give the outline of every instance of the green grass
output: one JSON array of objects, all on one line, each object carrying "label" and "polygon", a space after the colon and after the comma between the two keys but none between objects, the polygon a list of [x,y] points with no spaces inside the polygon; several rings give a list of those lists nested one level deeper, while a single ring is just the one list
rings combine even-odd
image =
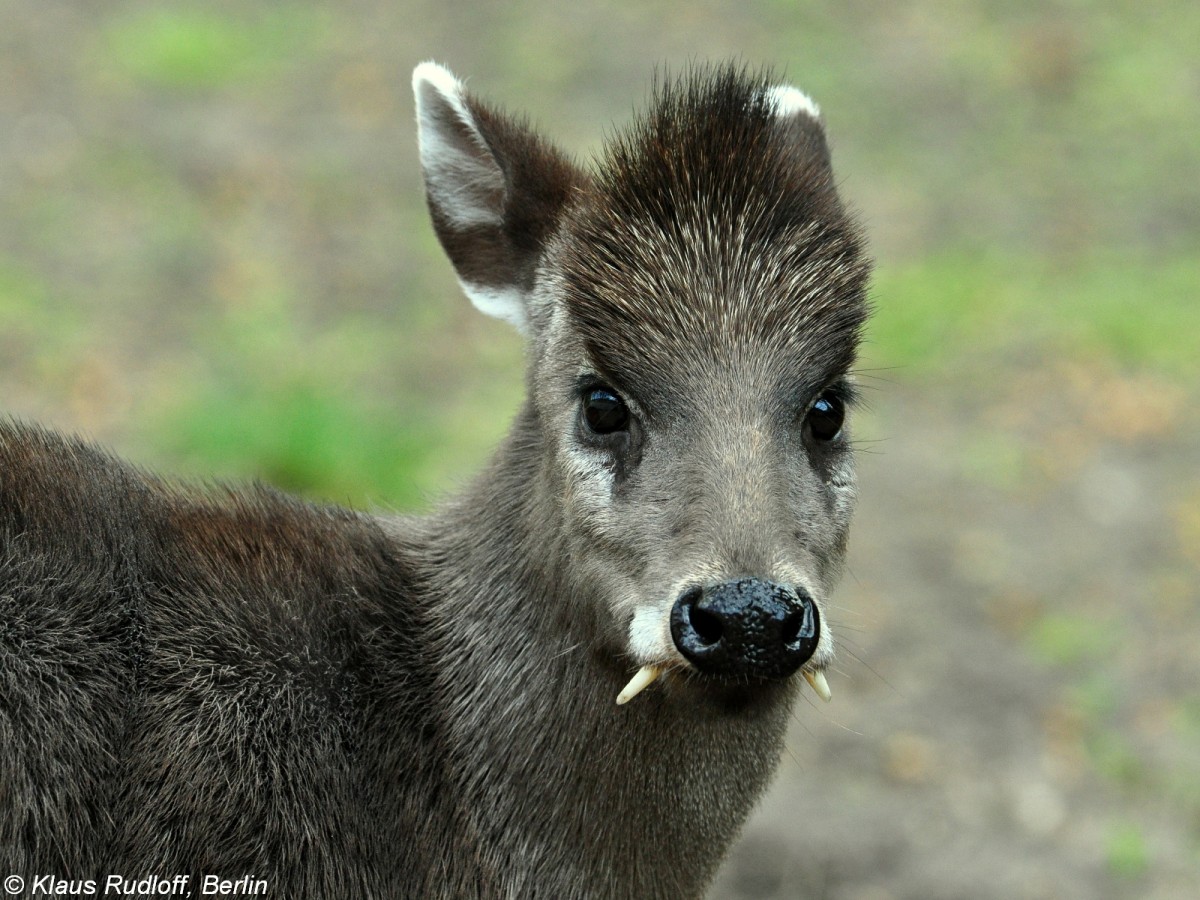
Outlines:
[{"label": "green grass", "polygon": [[967,252],[942,253],[904,265],[880,268],[874,285],[875,315],[869,327],[865,357],[871,366],[899,368],[904,374],[936,377],[974,366],[988,366],[1019,355],[1108,357],[1124,368],[1146,370],[1195,383],[1200,377],[1200,354],[1195,353],[1195,336],[1200,333],[1200,302],[1196,296],[1200,278],[1200,258],[1173,256],[1162,259],[1105,257],[1068,263]]},{"label": "green grass", "polygon": [[1108,867],[1114,874],[1130,878],[1142,875],[1149,868],[1151,859],[1146,840],[1139,826],[1131,822],[1118,822],[1111,827],[1107,838],[1106,855]]},{"label": "green grass", "polygon": [[359,507],[412,507],[421,505],[430,467],[436,468],[435,449],[454,441],[415,391],[388,389],[382,377],[387,355],[399,347],[387,333],[350,320],[319,329],[299,314],[285,274],[268,268],[261,275],[263,284],[236,295],[198,338],[198,370],[184,370],[163,388],[160,404],[142,437],[152,454],[199,476],[214,474],[223,479],[257,478],[280,488]]},{"label": "green grass", "polygon": [[185,3],[143,10],[116,19],[103,37],[103,55],[111,69],[142,85],[179,89],[201,89],[221,87],[280,73],[314,49],[318,26],[312,14],[300,7],[244,12],[235,17],[204,6]]},{"label": "green grass", "polygon": [[282,489],[363,508],[374,507],[410,508],[422,505],[422,475],[438,443],[448,439],[426,417],[340,396],[312,380],[302,379],[255,386],[219,379],[186,398],[157,425],[160,452],[182,460],[194,474],[220,472],[222,478],[239,480],[255,478]]},{"label": "green grass", "polygon": [[79,308],[53,293],[47,284],[27,269],[7,259],[0,258],[0,350],[9,362],[20,359],[32,378],[52,381],[75,355],[86,340],[87,323]]},{"label": "green grass", "polygon": [[1043,616],[1035,623],[1028,637],[1031,648],[1038,658],[1049,664],[1066,666],[1099,661],[1112,651],[1119,642],[1120,636],[1111,622],[1072,613],[1051,613]]}]

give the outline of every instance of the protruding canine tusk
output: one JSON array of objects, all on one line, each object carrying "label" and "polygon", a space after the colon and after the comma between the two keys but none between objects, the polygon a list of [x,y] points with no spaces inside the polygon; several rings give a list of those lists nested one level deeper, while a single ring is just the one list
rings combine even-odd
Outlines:
[{"label": "protruding canine tusk", "polygon": [[657,679],[661,673],[660,666],[649,664],[642,667],[633,677],[619,694],[616,700],[617,705],[623,705],[636,696]]},{"label": "protruding canine tusk", "polygon": [[824,673],[820,671],[813,671],[803,670],[802,673],[816,694],[825,702],[830,702],[832,698],[832,694]]}]

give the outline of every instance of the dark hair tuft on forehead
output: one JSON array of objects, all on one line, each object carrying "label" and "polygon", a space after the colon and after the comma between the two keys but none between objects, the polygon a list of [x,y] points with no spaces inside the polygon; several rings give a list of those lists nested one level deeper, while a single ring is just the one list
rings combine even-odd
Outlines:
[{"label": "dark hair tuft on forehead", "polygon": [[[729,64],[717,67],[692,66],[680,76],[658,78],[648,111],[609,143],[584,194],[569,220],[563,254],[568,309],[592,352],[625,360],[642,353],[650,363],[694,349],[700,336],[717,352],[721,345],[763,344],[851,360],[867,310],[864,295],[869,266],[859,229],[846,212],[836,192],[823,125],[807,108],[780,109],[775,79],[769,71],[749,72],[744,66]],[[621,346],[610,345],[620,334]]]}]

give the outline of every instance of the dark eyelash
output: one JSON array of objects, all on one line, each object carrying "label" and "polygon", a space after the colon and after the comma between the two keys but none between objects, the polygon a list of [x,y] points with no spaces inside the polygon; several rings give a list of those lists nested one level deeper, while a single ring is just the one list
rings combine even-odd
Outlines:
[{"label": "dark eyelash", "polygon": [[861,393],[855,385],[843,376],[817,393],[818,397],[826,393],[831,393],[844,404],[847,409],[853,409],[860,405],[862,398]]}]

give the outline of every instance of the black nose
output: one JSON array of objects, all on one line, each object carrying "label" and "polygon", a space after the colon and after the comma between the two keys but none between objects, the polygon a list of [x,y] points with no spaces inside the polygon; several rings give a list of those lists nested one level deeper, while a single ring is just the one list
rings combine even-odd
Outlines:
[{"label": "black nose", "polygon": [[703,588],[694,588],[681,595],[672,608],[670,623],[674,644],[683,655],[702,673],[725,676],[747,676],[776,679],[787,678],[809,659],[817,646],[820,635],[820,623],[816,605],[807,593],[774,583],[747,578]]}]

